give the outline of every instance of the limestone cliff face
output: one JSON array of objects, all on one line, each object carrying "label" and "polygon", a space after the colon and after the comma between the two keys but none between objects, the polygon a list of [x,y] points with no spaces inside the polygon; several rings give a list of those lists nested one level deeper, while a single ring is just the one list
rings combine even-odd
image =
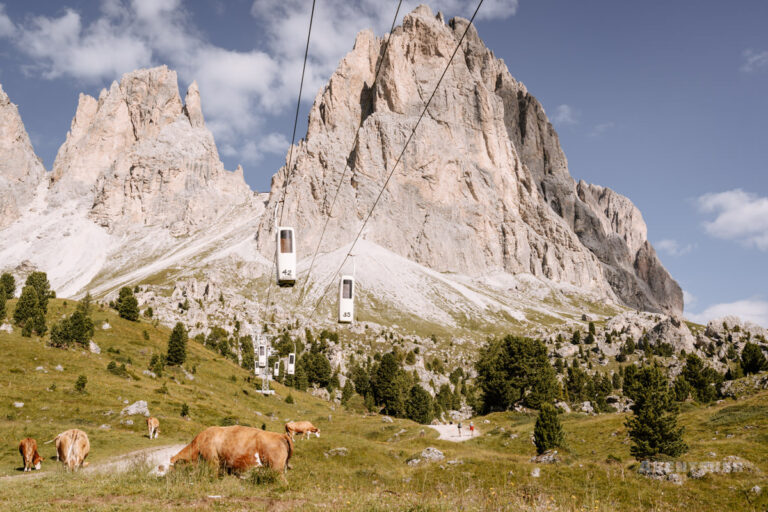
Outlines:
[{"label": "limestone cliff face", "polygon": [[0,228],[7,226],[19,217],[25,208],[33,198],[39,184],[45,176],[45,170],[40,160],[35,154],[29,138],[15,104],[12,103],[0,85]]},{"label": "limestone cliff face", "polygon": [[82,93],[69,133],[55,160],[52,176],[52,200],[81,199],[90,202],[90,218],[113,231],[133,228],[143,225],[161,225],[170,229],[175,234],[183,234],[235,205],[249,201],[253,194],[244,181],[241,167],[234,172],[226,171],[221,163],[213,137],[205,126],[200,104],[200,97],[196,82],[190,85],[184,105],[179,95],[176,73],[162,67],[137,71],[124,75],[119,83],[115,82],[96,99]]},{"label": "limestone cliff face", "polygon": [[[601,187],[573,181],[556,134],[540,104],[482,42],[472,27],[366,228],[364,238],[435,270],[476,276],[499,270],[515,274],[525,273],[585,290],[641,309],[681,312],[683,293],[659,262],[647,239],[642,215],[627,198]],[[343,59],[327,85],[317,96],[310,114],[307,135],[294,152],[293,174],[285,201],[284,224],[297,228],[299,257],[312,256],[345,165],[349,164],[320,252],[327,252],[352,241],[386,178],[468,22],[457,17],[447,25],[423,5],[405,17],[402,26],[395,29],[386,53],[383,40],[366,31],[359,33],[353,50]],[[271,256],[274,246],[271,215],[263,218],[257,238],[261,252]],[[284,166],[274,177],[267,212],[279,201],[289,169]],[[378,61],[383,65],[377,83],[372,83]],[[362,119],[357,144],[351,146]]]}]

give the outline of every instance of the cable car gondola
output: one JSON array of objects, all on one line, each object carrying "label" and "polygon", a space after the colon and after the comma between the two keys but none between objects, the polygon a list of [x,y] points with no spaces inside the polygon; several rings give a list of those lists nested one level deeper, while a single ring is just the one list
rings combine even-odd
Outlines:
[{"label": "cable car gondola", "polygon": [[293,287],[296,281],[296,259],[294,231],[292,227],[278,227],[276,237],[276,246],[277,255],[276,259],[277,263],[276,267],[277,273],[277,284],[282,287]]},{"label": "cable car gondola", "polygon": [[339,288],[339,315],[338,319],[339,323],[352,323],[354,320],[354,277],[349,275],[343,275],[341,278]]}]

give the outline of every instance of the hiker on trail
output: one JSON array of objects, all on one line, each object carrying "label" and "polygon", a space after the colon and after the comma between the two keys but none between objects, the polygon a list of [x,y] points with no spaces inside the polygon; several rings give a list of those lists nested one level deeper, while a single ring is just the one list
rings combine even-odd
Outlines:
[{"label": "hiker on trail", "polygon": [[458,432],[460,438],[461,436],[461,430],[462,426],[461,422],[458,422],[457,428],[458,426]]},{"label": "hiker on trail", "polygon": [[474,434],[474,426],[473,422],[470,422],[470,434],[472,438]]}]

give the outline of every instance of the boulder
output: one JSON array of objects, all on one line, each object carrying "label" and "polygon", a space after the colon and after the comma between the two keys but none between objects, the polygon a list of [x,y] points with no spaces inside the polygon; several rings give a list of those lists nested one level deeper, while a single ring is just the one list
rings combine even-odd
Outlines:
[{"label": "boulder", "polygon": [[147,417],[151,416],[148,407],[147,402],[143,400],[139,400],[128,406],[122,409],[121,415],[125,416],[138,415],[142,415]]},{"label": "boulder", "polygon": [[421,459],[422,459],[428,462],[437,462],[442,460],[445,458],[442,452],[436,448],[432,447],[426,447],[421,453]]}]

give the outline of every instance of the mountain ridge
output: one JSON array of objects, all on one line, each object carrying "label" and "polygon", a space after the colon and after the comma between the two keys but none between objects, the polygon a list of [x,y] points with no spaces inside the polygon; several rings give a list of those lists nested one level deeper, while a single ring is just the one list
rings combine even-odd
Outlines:
[{"label": "mountain ridge", "polygon": [[[567,318],[574,318],[583,301],[618,312],[627,307],[680,314],[683,296],[652,250],[642,216],[629,199],[606,188],[572,179],[555,131],[540,104],[483,43],[472,26],[425,119],[363,237],[373,256],[369,277],[364,266],[357,267],[361,293],[377,301],[375,283],[384,286],[387,308],[445,320],[446,326],[485,316],[501,322],[537,322],[545,312],[515,290],[526,290],[530,297],[560,296],[554,303],[567,303]],[[199,89],[193,81],[182,103],[176,73],[163,66],[128,73],[95,98],[82,94],[69,132],[50,173],[36,185],[33,211],[0,231],[0,256],[8,269],[38,268],[49,272],[53,286],[63,295],[79,296],[92,289],[100,296],[111,295],[121,286],[148,282],[173,289],[175,280],[201,279],[220,290],[252,325],[272,315],[287,319],[307,314],[291,290],[278,290],[271,305],[265,304],[274,248],[271,214],[287,172],[285,166],[274,175],[270,195],[255,193],[244,183],[242,169],[224,171],[213,136],[205,126]],[[467,21],[457,17],[447,24],[423,5],[407,16],[394,31],[386,55],[372,31],[362,31],[311,108],[307,136],[294,148],[296,174],[286,197],[287,220],[298,230],[299,280],[308,279],[308,264],[344,164],[350,163],[317,265],[324,270],[310,277],[306,299],[317,300],[340,260],[338,250],[351,242],[393,162]],[[376,273],[389,253],[413,262],[415,266],[404,265],[400,292],[397,278],[384,282]],[[468,286],[483,298],[461,304],[440,295]],[[405,298],[415,286],[421,286],[428,303],[409,311]],[[181,316],[172,303],[160,302],[169,323]],[[207,326],[213,310],[202,308],[195,323]],[[371,83],[378,60],[383,59],[379,81]],[[558,306],[548,306],[553,318],[563,318]]]}]

